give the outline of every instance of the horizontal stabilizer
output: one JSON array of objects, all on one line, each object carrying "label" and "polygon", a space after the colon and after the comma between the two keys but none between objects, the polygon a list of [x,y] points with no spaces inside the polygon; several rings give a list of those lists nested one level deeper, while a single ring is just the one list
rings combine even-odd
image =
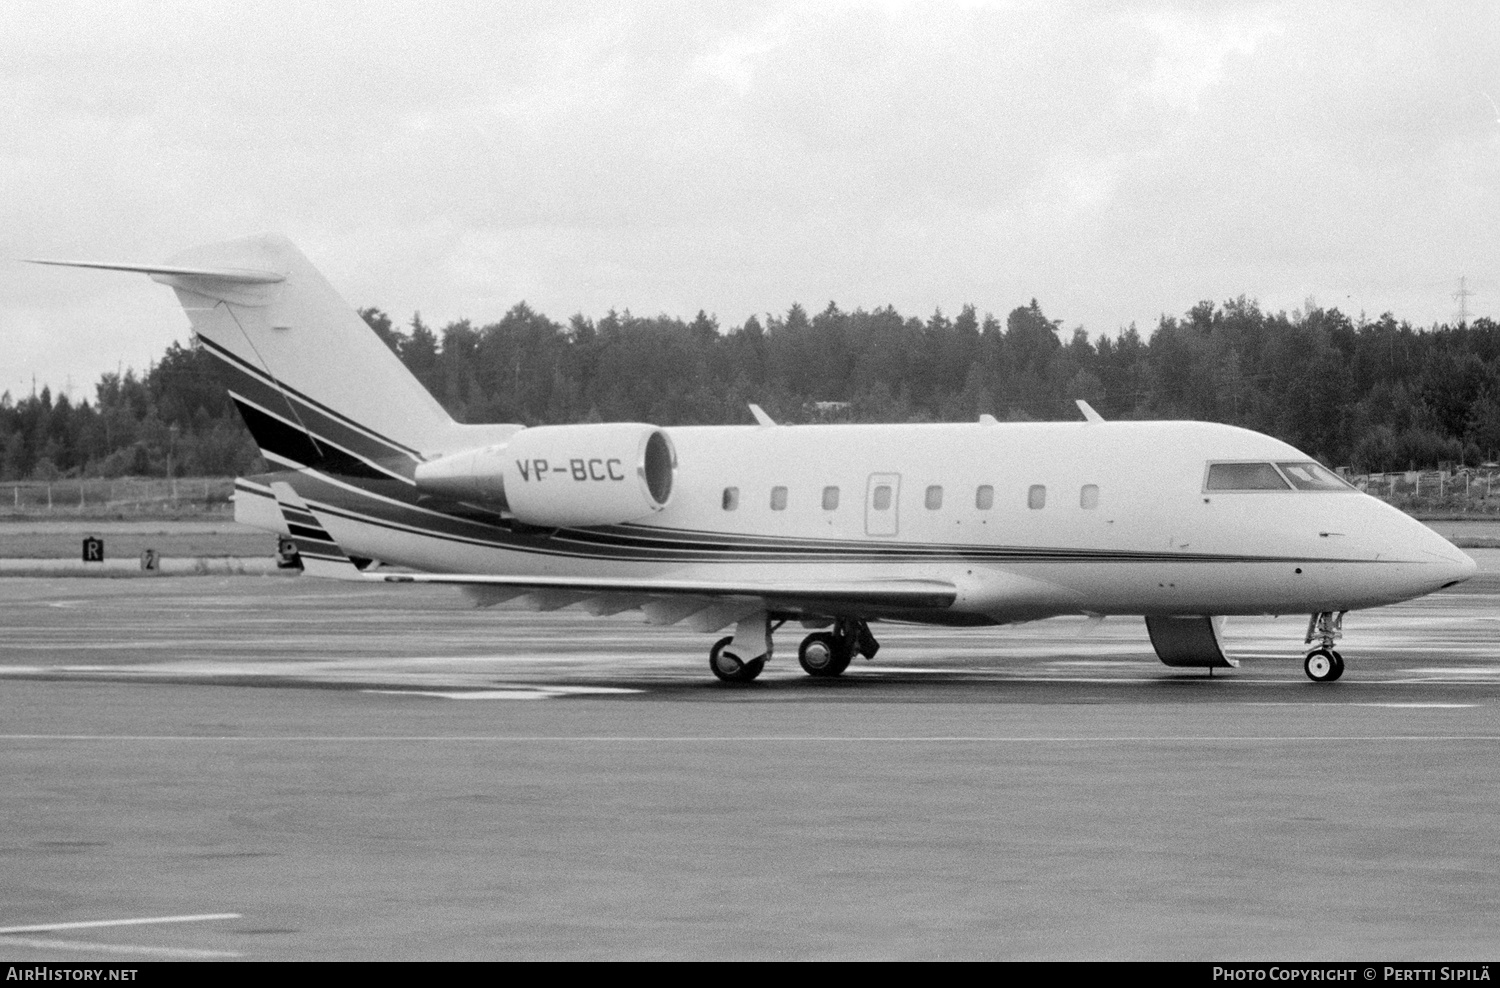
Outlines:
[{"label": "horizontal stabilizer", "polygon": [[56,266],[125,271],[172,278],[205,279],[234,284],[275,284],[285,280],[285,275],[276,272],[241,268],[200,268],[153,264],[141,264],[43,259],[26,259],[27,263]]}]

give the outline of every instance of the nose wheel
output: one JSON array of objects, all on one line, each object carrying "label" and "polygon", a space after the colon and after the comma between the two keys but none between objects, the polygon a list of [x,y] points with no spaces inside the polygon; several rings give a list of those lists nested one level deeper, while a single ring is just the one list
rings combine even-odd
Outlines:
[{"label": "nose wheel", "polygon": [[1304,668],[1306,675],[1315,682],[1331,682],[1340,678],[1344,671],[1344,661],[1340,653],[1334,650],[1320,647],[1308,653],[1305,659]]},{"label": "nose wheel", "polygon": [[1314,682],[1330,682],[1338,680],[1344,672],[1344,660],[1338,651],[1334,650],[1333,645],[1342,635],[1342,619],[1345,612],[1319,612],[1310,617],[1305,643],[1310,644],[1317,641],[1319,645],[1306,654],[1304,665],[1305,674]]}]

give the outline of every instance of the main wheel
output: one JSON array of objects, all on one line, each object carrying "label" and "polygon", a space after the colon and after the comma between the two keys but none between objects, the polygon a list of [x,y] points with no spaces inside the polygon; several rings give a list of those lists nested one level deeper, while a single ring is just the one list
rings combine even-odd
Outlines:
[{"label": "main wheel", "polygon": [[840,637],[826,632],[819,632],[808,635],[799,646],[799,663],[809,675],[817,677],[835,677],[845,672],[853,657],[852,652]]},{"label": "main wheel", "polygon": [[1315,682],[1330,682],[1336,680],[1342,672],[1342,662],[1340,658],[1336,658],[1337,653],[1324,648],[1318,648],[1308,653],[1305,659],[1304,668],[1306,675]]},{"label": "main wheel", "polygon": [[725,648],[734,640],[731,636],[722,639],[715,644],[710,652],[709,661],[710,669],[717,678],[724,682],[743,683],[753,681],[764,670],[765,660],[764,655],[748,661],[742,659],[735,653]]}]

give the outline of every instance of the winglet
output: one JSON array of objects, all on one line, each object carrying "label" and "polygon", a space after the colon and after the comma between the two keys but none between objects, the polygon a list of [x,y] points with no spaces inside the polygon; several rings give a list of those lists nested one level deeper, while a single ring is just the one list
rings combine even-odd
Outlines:
[{"label": "winglet", "polygon": [[1088,422],[1095,423],[1101,423],[1106,420],[1085,401],[1081,399],[1076,399],[1076,404]]},{"label": "winglet", "polygon": [[360,571],[328,533],[304,500],[286,482],[278,481],[270,485],[288,527],[289,536],[296,546],[303,565],[304,573],[311,576],[348,580],[365,580]]},{"label": "winglet", "polygon": [[757,404],[753,403],[749,403],[748,407],[759,425],[762,427],[773,427],[779,425]]}]

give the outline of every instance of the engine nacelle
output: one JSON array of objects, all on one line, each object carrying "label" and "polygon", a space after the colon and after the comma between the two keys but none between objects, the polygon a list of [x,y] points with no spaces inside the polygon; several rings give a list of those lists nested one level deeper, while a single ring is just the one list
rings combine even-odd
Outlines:
[{"label": "engine nacelle", "polygon": [[640,519],[664,508],[670,498],[676,466],[675,451],[664,430],[645,423],[605,423],[524,428],[504,444],[462,451],[417,465],[414,476],[419,490],[505,507],[522,523],[550,527],[583,527],[621,523]]}]

